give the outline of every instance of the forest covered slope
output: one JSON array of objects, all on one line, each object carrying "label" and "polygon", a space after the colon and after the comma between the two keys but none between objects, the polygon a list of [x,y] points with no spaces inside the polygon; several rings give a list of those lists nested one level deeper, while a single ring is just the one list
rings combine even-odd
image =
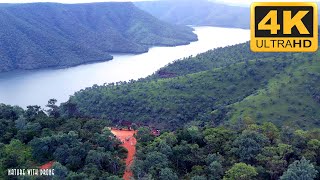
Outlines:
[{"label": "forest covered slope", "polygon": [[152,179],[161,180],[165,179],[218,180],[250,179],[255,180],[319,179],[320,161],[320,131],[319,127],[320,107],[319,95],[320,89],[320,70],[319,53],[252,53],[249,48],[249,43],[245,43],[208,51],[197,56],[178,60],[162,68],[152,75],[138,81],[122,82],[101,86],[94,86],[78,92],[67,102],[60,107],[64,115],[80,117],[93,117],[111,120],[116,124],[123,120],[133,121],[137,124],[143,124],[161,129],[162,133],[157,138],[151,135],[149,128],[144,127],[138,128],[137,141],[137,154],[132,168],[135,179]]},{"label": "forest covered slope", "polygon": [[98,61],[104,61],[112,59],[111,53],[140,53],[148,51],[148,48],[152,46],[170,46],[187,44],[193,41],[197,40],[197,36],[193,33],[191,28],[169,24],[161,21],[134,6],[132,3],[101,3],[79,4],[34,3],[29,4],[6,4],[0,6],[0,36],[1,40],[0,47],[0,72],[18,69],[32,69],[52,67],[63,67]]},{"label": "forest covered slope", "polygon": [[[80,116],[106,118],[114,121],[125,120],[154,124],[160,127],[171,128],[176,128],[192,121],[198,121],[216,125],[241,121],[247,118],[259,123],[270,121],[278,125],[289,125],[308,129],[319,125],[318,121],[320,104],[318,99],[319,89],[319,69],[318,55],[314,53],[252,53],[249,49],[248,43],[215,49],[199,55],[175,62],[161,69],[148,78],[138,81],[124,82],[102,86],[94,86],[78,92],[70,98],[69,102],[77,106]],[[267,90],[275,97],[258,95]],[[283,95],[279,95],[279,86],[289,91],[280,91]],[[251,100],[257,104],[247,103]],[[236,105],[242,102],[247,105]],[[258,100],[252,100],[254,98],[261,98]],[[296,111],[300,113],[292,113]]]},{"label": "forest covered slope", "polygon": [[[200,180],[223,179],[227,180],[242,179],[262,180],[269,179],[273,180],[300,179],[319,180],[320,162],[320,136],[319,115],[320,70],[319,53],[251,53],[248,42],[236,45],[208,51],[197,56],[175,61],[148,77],[138,81],[122,82],[90,87],[75,93],[67,102],[58,107],[55,99],[49,100],[46,112],[38,106],[28,106],[26,110],[16,107],[0,104],[0,179],[11,179],[6,174],[8,168],[18,168],[23,166],[35,168],[45,163],[54,161],[55,177],[62,179],[93,179],[120,180],[125,168],[122,159],[126,158],[127,151],[123,149],[107,127],[119,125],[122,120],[135,122],[134,128],[138,128],[137,136],[137,154],[132,166],[133,175],[136,179],[175,180],[183,179]],[[161,129],[160,136],[154,136],[151,132],[152,126]]]}]

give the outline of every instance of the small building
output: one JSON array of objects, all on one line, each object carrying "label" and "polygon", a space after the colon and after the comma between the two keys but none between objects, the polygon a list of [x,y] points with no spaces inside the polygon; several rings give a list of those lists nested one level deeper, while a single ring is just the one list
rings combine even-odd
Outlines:
[{"label": "small building", "polygon": [[151,132],[152,135],[156,136],[160,136],[161,132],[159,129],[152,129]]}]

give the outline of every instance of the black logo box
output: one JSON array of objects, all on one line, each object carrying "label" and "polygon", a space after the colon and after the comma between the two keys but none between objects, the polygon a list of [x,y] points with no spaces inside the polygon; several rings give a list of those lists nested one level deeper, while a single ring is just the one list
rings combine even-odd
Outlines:
[{"label": "black logo box", "polygon": [[[313,25],[314,14],[314,10],[312,6],[259,6],[255,7],[255,37],[313,37],[313,32],[314,28]],[[302,21],[308,30],[310,34],[300,34],[298,30],[295,25],[292,29],[292,34],[283,34],[283,28],[284,24],[283,19],[283,11],[291,11],[292,17],[294,17],[298,11],[309,11],[302,19]],[[272,10],[277,10],[277,24],[281,25],[280,26],[280,29],[277,34],[271,34],[270,30],[258,30],[258,26],[259,22]],[[268,22],[270,25],[270,20]]]}]

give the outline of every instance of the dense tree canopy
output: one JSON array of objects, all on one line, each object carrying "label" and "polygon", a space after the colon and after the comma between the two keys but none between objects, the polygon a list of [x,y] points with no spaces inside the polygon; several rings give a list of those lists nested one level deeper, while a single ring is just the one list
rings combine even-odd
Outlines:
[{"label": "dense tree canopy", "polygon": [[[159,180],[164,178],[171,179],[213,180],[217,179],[233,180],[237,179],[242,180],[262,180],[269,179],[273,180],[282,179],[306,179],[311,180],[320,178],[318,171],[320,167],[318,150],[319,129],[304,131],[304,141],[296,142],[299,141],[299,136],[293,136],[289,142],[285,142],[286,133],[280,133],[272,139],[267,138],[269,133],[265,134],[262,131],[267,127],[275,127],[271,122],[263,125],[251,124],[244,124],[243,129],[239,129],[235,126],[205,127],[186,126],[174,132],[165,132],[158,137],[154,137],[142,142],[138,141],[137,150],[137,156],[132,168],[136,179],[149,178]],[[292,131],[293,129],[287,127],[277,128],[278,132],[287,131]],[[189,133],[196,134],[197,138],[192,139]],[[294,134],[299,133],[298,129]],[[307,161],[304,157],[308,157]]]},{"label": "dense tree canopy", "polygon": [[64,118],[56,116],[54,112],[57,108],[54,104],[54,100],[49,100],[48,105],[50,108],[48,115],[38,106],[30,106],[25,110],[15,107],[0,104],[0,122],[1,126],[0,151],[0,179],[5,179],[16,178],[13,176],[7,176],[7,169],[23,169],[38,168],[39,166],[54,160],[55,175],[53,179],[88,179],[111,178],[116,179],[122,177],[124,170],[124,164],[123,160],[126,156],[127,152],[120,146],[120,142],[111,134],[110,130],[105,127],[111,124],[110,121],[94,119]]}]

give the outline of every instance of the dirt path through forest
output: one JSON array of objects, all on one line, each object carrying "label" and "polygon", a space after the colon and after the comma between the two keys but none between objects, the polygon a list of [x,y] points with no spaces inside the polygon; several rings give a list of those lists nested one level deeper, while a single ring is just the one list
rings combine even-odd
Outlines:
[{"label": "dirt path through forest", "polygon": [[54,161],[51,161],[39,167],[41,169],[51,169],[54,163]]},{"label": "dirt path through forest", "polygon": [[137,142],[134,136],[133,136],[136,132],[137,131],[129,130],[111,130],[112,133],[122,142],[123,142],[122,146],[128,150],[128,155],[126,159],[126,169],[123,178],[125,180],[130,180],[130,179],[133,175],[131,170],[130,168],[132,164],[136,151],[136,144]]}]

